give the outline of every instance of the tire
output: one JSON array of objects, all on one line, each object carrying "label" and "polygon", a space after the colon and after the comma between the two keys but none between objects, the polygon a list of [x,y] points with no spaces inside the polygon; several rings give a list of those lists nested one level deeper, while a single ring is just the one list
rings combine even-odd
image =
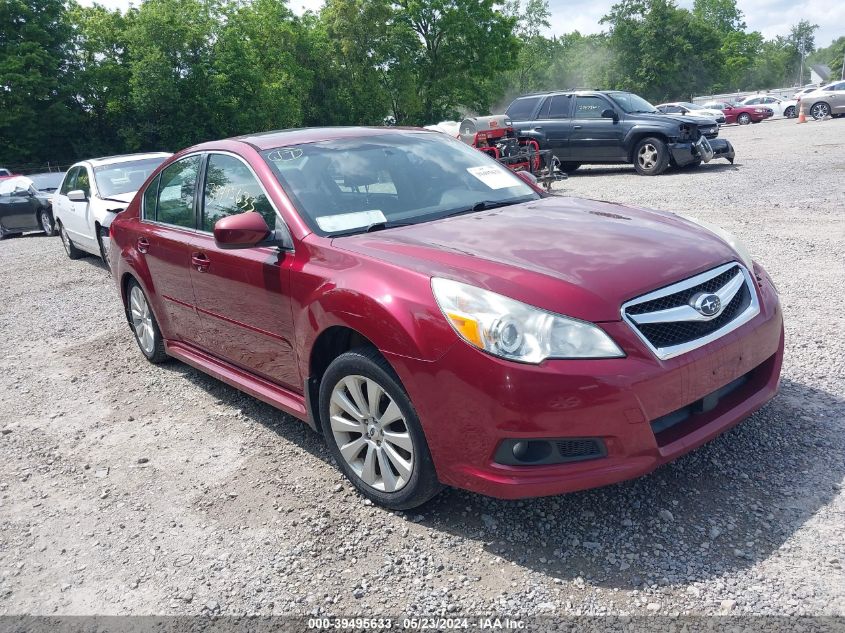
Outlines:
[{"label": "tire", "polygon": [[788,106],[784,111],[784,116],[789,119],[794,118],[798,115],[797,114],[795,106]]},{"label": "tire", "polygon": [[49,237],[56,235],[56,229],[52,214],[49,209],[41,209],[39,212],[39,223],[45,235]]},{"label": "tire", "polygon": [[104,245],[104,237],[108,238],[108,230],[98,226],[97,240],[99,248],[100,256],[107,268],[111,269],[108,251]]},{"label": "tire", "polygon": [[646,137],[637,143],[633,156],[635,169],[639,174],[651,176],[658,175],[664,172],[668,167],[670,162],[668,149],[664,141],[655,137]]},{"label": "tire", "polygon": [[[358,491],[376,504],[395,510],[403,510],[417,507],[428,501],[441,490],[423,431],[414,408],[397,375],[378,352],[369,348],[359,348],[340,355],[329,366],[320,383],[319,404],[320,421],[327,444],[340,469]],[[370,406],[370,398],[373,394],[376,402]],[[379,424],[388,415],[386,426]]]},{"label": "tire", "polygon": [[819,102],[812,105],[810,111],[810,115],[816,120],[820,120],[831,114],[831,109],[829,105],[825,102]]},{"label": "tire", "polygon": [[137,343],[147,360],[154,364],[160,364],[168,359],[165,349],[164,341],[155,317],[143,290],[134,279],[129,281],[127,287],[126,312]]},{"label": "tire", "polygon": [[59,231],[63,246],[69,259],[76,260],[83,257],[84,253],[74,245],[65,228],[62,224],[59,224]]},{"label": "tire", "polygon": [[738,115],[737,119],[737,123],[740,125],[747,125],[751,122],[751,118],[749,114],[747,113],[742,113]]},{"label": "tire", "polygon": [[561,162],[560,166],[560,170],[565,173],[569,174],[573,173],[581,167],[582,163],[572,162]]}]

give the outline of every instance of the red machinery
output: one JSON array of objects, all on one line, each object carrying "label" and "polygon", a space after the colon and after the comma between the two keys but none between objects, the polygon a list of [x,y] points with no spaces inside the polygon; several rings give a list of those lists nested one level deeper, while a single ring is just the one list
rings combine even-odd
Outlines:
[{"label": "red machinery", "polygon": [[559,162],[549,150],[542,150],[534,139],[519,137],[506,115],[495,115],[491,116],[464,118],[459,129],[459,137],[462,141],[491,156],[514,171],[528,171],[549,190],[553,181],[565,179],[566,175],[559,170]]}]

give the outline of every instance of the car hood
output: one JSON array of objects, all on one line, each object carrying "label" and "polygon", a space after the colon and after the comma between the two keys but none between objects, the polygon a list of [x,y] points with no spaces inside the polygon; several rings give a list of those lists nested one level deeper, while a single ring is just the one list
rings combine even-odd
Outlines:
[{"label": "car hood", "polygon": [[644,210],[611,203],[564,197],[553,197],[487,211],[371,233],[333,239],[334,246],[431,276],[441,276],[488,289],[544,309],[595,322],[619,320],[622,302],[738,258],[731,248],[711,232],[673,214]]},{"label": "car hood", "polygon": [[108,207],[108,203],[121,203],[124,205],[128,205],[132,200],[136,194],[136,190],[131,192],[114,194],[109,196],[103,197],[102,199]]},{"label": "car hood", "polygon": [[[709,120],[707,117],[695,116],[676,114],[666,114],[660,113],[656,114],[648,113],[639,113],[635,115],[638,120],[664,122],[668,119],[683,123],[699,126]],[[715,119],[711,122],[715,125]]]}]

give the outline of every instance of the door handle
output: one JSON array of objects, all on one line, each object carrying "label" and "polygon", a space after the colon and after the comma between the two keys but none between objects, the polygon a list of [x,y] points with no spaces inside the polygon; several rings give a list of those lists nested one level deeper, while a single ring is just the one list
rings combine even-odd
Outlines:
[{"label": "door handle", "polygon": [[143,237],[139,237],[136,243],[137,249],[140,253],[147,253],[149,249],[149,241]]},{"label": "door handle", "polygon": [[537,126],[533,128],[535,132],[536,131],[542,131],[543,129],[543,127],[541,126]]},{"label": "door handle", "polygon": [[192,266],[199,272],[206,272],[208,269],[211,263],[207,256],[204,253],[196,252],[191,256]]},{"label": "door handle", "polygon": [[582,129],[582,126],[580,125],[575,125],[574,124],[573,129],[577,130]]}]

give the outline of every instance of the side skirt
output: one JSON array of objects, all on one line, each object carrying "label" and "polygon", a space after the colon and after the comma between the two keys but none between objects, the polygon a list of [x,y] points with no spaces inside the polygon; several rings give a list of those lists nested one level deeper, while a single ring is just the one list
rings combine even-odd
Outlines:
[{"label": "side skirt", "polygon": [[307,410],[304,396],[290,391],[188,345],[179,342],[165,341],[165,346],[167,354],[182,361],[207,374],[268,404],[311,424]]}]

